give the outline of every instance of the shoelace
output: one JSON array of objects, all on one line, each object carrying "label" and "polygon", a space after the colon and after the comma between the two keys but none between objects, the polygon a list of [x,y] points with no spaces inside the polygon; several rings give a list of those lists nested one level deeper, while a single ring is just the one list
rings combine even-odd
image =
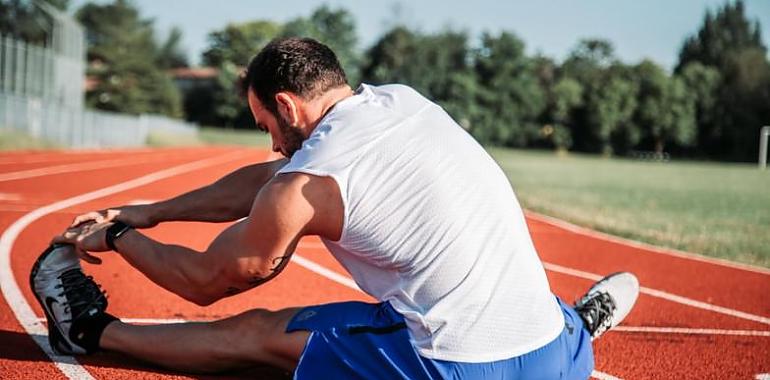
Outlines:
[{"label": "shoelace", "polygon": [[71,319],[61,322],[71,322],[80,318],[94,305],[100,311],[106,310],[106,293],[102,291],[98,285],[93,281],[93,277],[84,275],[80,269],[71,269],[61,274],[59,277],[61,284],[55,287],[63,289],[59,296],[64,295],[68,301],[64,304],[66,312],[73,311],[73,315]]},{"label": "shoelace", "polygon": [[616,308],[615,302],[607,292],[599,292],[592,294],[589,298],[582,300],[575,308],[583,319],[587,328],[591,333],[592,338],[596,338],[610,328],[612,321],[612,316]]}]

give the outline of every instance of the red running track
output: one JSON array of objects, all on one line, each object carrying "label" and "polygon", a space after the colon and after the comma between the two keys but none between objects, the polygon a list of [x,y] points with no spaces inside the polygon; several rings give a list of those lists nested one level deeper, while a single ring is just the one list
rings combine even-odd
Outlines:
[{"label": "red running track", "polygon": [[[597,276],[626,269],[637,274],[644,289],[636,307],[620,329],[611,331],[595,343],[597,378],[652,379],[764,379],[770,367],[770,271],[663,252],[636,244],[624,243],[535,214],[528,214],[529,226],[555,293],[570,302],[582,294]],[[42,314],[26,284],[30,267],[52,235],[60,231],[78,213],[129,202],[163,199],[208,183],[242,165],[267,159],[266,151],[230,148],[188,148],[180,149],[21,153],[0,153],[0,232],[0,276],[4,296],[0,300],[0,379],[61,378],[134,379],[203,378],[165,371],[116,354],[104,353],[76,359],[48,356],[35,341],[45,342],[43,322],[37,321]],[[94,276],[110,294],[110,310],[120,317],[144,320],[204,320],[232,315],[253,307],[277,308],[353,299],[368,300],[315,238],[304,240],[292,262],[281,276],[264,286],[204,308],[192,305],[149,282],[116,255],[105,254],[102,266],[84,264],[85,270]],[[196,223],[169,223],[145,232],[163,242],[177,242],[201,249],[225,226]],[[248,378],[281,377],[280,373],[267,367],[250,371],[206,378]],[[90,192],[107,188],[101,195]],[[56,203],[70,198],[70,203]],[[124,188],[110,187],[122,183]]]}]

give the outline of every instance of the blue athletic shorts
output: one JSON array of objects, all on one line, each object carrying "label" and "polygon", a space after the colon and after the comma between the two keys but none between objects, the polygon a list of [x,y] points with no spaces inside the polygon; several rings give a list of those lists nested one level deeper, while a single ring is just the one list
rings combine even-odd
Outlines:
[{"label": "blue athletic shorts", "polygon": [[581,319],[571,307],[559,300],[565,319],[565,328],[555,340],[543,347],[523,355],[498,361],[482,363],[455,362],[430,359],[420,356],[411,344],[404,318],[386,302],[375,304],[359,302],[346,302],[307,307],[298,312],[289,323],[287,332],[303,330],[312,332],[295,371],[295,379],[503,379],[588,379],[594,365],[590,335],[584,327]]}]

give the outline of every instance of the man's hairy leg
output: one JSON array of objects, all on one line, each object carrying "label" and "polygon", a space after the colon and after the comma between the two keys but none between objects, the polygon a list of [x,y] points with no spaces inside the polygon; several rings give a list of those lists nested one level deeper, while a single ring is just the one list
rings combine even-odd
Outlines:
[{"label": "man's hairy leg", "polygon": [[301,308],[292,308],[273,312],[261,309],[251,310],[236,316],[212,322],[200,322],[160,325],[134,325],[117,322],[109,324],[101,336],[100,345],[102,349],[119,352],[168,368],[187,372],[208,373],[251,367],[260,364],[266,364],[290,370],[295,368],[309,336],[309,332],[303,331],[285,333],[286,325]]}]

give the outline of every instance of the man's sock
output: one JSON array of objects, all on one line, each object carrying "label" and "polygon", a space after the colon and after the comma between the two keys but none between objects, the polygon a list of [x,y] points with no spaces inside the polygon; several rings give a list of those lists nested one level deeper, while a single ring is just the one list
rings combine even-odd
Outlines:
[{"label": "man's sock", "polygon": [[92,317],[79,319],[73,322],[70,331],[70,339],[77,344],[84,348],[90,354],[99,350],[99,342],[104,329],[111,323],[115,321],[119,321],[119,319],[105,312]]}]

